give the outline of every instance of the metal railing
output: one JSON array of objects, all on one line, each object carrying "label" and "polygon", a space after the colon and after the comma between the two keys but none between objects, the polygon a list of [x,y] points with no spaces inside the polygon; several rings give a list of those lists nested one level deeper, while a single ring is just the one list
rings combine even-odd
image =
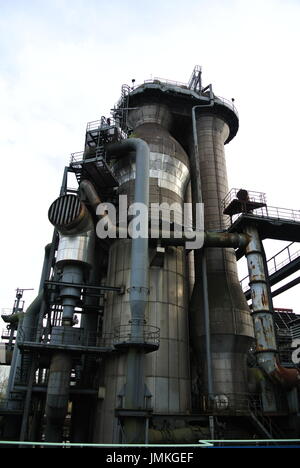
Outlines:
[{"label": "metal railing", "polygon": [[[51,331],[47,326],[39,330],[36,328],[21,328],[18,332],[18,344],[22,344],[26,343],[31,344],[33,343],[43,345],[72,345],[76,346],[110,348],[115,345],[119,345],[123,343],[127,343],[140,341],[140,337],[135,336],[132,328],[132,324],[117,326],[113,333],[107,333],[100,335],[96,332],[88,332],[76,327],[65,328],[61,327],[55,327]],[[160,341],[160,329],[157,327],[149,325],[143,325],[142,343],[144,343],[155,346],[158,346]]]},{"label": "metal railing", "polygon": [[256,408],[257,410],[261,410],[262,408],[260,397],[258,394],[240,393],[233,393],[231,394],[223,394],[211,395],[203,394],[200,398],[200,402],[201,410],[205,412],[211,412],[221,414],[233,413],[240,412],[249,413],[250,409]]},{"label": "metal railing", "polygon": [[[161,83],[173,86],[184,87],[182,88],[190,89],[188,84],[183,82],[177,81],[172,80],[159,77],[155,77],[150,79],[144,80],[144,84],[155,83]],[[140,85],[138,85],[134,87],[138,87]]]},{"label": "metal railing", "polygon": [[[292,253],[291,248],[296,243],[292,242],[287,246],[283,249],[277,253],[267,261],[269,274],[270,275],[274,273],[285,266],[290,263],[297,258],[300,257],[300,250],[298,250]],[[278,258],[282,253],[284,257],[284,259],[278,262]]]},{"label": "metal railing", "polygon": [[86,132],[92,132],[97,131],[97,132],[101,130],[104,131],[118,127],[119,129],[119,125],[117,119],[112,116],[107,118],[105,117],[101,117],[101,119],[92,121],[87,123]]},{"label": "metal railing", "polygon": [[299,322],[294,324],[293,326],[292,324],[290,328],[292,340],[299,339],[300,339],[300,320]]},{"label": "metal railing", "polygon": [[[268,206],[254,209],[250,212],[246,212],[247,216],[253,216],[257,217],[266,218],[279,221],[287,221],[296,223],[300,223],[300,210],[291,209],[276,207]],[[233,215],[231,219],[228,219],[227,224],[227,229],[236,221],[245,213],[239,213]]]},{"label": "metal railing", "polygon": [[[300,257],[300,249],[292,253],[291,247],[297,245],[293,242],[278,252],[267,260],[268,272],[270,276],[290,263]],[[247,274],[240,282],[242,288],[244,292],[249,289],[249,277]],[[284,259],[278,261],[279,257],[284,257]]]},{"label": "metal railing", "polygon": [[103,116],[102,115],[101,119],[95,120],[87,123],[86,131],[89,132],[99,130],[104,130],[115,127],[117,124],[116,125],[116,121],[113,117],[109,117],[107,118]]},{"label": "metal railing", "polygon": [[4,329],[2,329],[1,336],[3,339],[8,338],[6,339],[10,338],[11,334],[11,330],[9,330],[6,328]]},{"label": "metal railing", "polygon": [[11,308],[2,308],[1,311],[1,315],[11,315],[13,311],[13,309]]},{"label": "metal railing", "polygon": [[151,345],[155,346],[159,346],[160,340],[160,329],[157,327],[149,325],[143,325],[142,342],[140,336],[135,336],[132,324],[126,324],[115,328],[114,333],[114,344],[119,345],[123,343],[125,344],[135,342],[140,342]]},{"label": "metal railing", "polygon": [[89,132],[87,131],[92,131],[100,129],[101,125],[101,120],[97,120],[93,121],[87,123],[86,131]]},{"label": "metal railing", "polygon": [[[180,87],[185,89],[189,89],[194,91],[201,96],[201,92],[193,90],[192,86],[191,86],[187,83],[179,82],[181,81],[176,81],[159,77],[155,77],[150,79],[144,80],[143,84],[164,84],[172,86]],[[232,100],[227,99],[223,97],[214,95],[216,96],[214,96],[216,104],[220,104],[220,103],[224,105],[232,110],[238,115],[238,112]],[[142,85],[140,84],[134,86],[134,89]],[[202,95],[206,95],[204,92]]]},{"label": "metal railing", "polygon": [[81,163],[83,160],[84,152],[82,151],[80,152],[71,153],[70,164],[71,165],[73,165],[77,163]]},{"label": "metal railing", "polygon": [[[261,192],[253,191],[249,191],[247,190],[248,197],[247,201],[259,203],[267,204],[266,195],[265,193]],[[222,206],[223,210],[234,200],[238,200],[238,192],[241,190],[237,188],[232,188],[227,194],[225,197],[222,201]]]},{"label": "metal railing", "polygon": [[233,101],[223,97],[217,96],[215,96],[215,100],[217,104],[219,100],[222,104],[232,110],[238,117],[238,112],[236,107],[235,106]]},{"label": "metal railing", "polygon": [[300,221],[300,210],[297,210],[277,207],[267,206],[265,207],[259,208],[255,210],[254,209],[254,214],[257,216],[276,219],[279,220],[286,220],[299,223]]},{"label": "metal railing", "polygon": [[[252,202],[264,204],[265,206],[255,208],[250,211],[245,210],[247,215],[251,215],[279,220],[284,220],[300,223],[300,210],[291,209],[280,207],[268,206],[266,199],[266,194],[262,192],[247,191],[248,198],[245,202],[245,206],[247,206],[247,202]],[[240,189],[235,188],[230,191],[222,201],[222,206],[223,210],[227,208],[232,201],[236,200],[243,201],[238,199],[238,193]],[[242,213],[233,214],[230,225],[240,217]]]},{"label": "metal railing", "polygon": [[[11,399],[1,398],[0,401],[0,412],[11,411],[22,411],[24,406],[24,402],[21,400],[14,400],[12,401]],[[13,403],[13,407],[12,405]]]},{"label": "metal railing", "polygon": [[295,348],[289,347],[283,349],[279,349],[279,362],[283,365],[291,367],[295,367],[295,365],[292,360],[292,354],[295,350]]},{"label": "metal railing", "polygon": [[56,327],[52,330],[44,326],[41,330],[34,328],[21,328],[18,333],[18,344],[33,343],[43,345],[63,345],[76,346],[109,348],[113,346],[114,336],[112,333],[107,333],[101,336],[96,332],[88,332],[76,327],[65,328],[61,327]]}]

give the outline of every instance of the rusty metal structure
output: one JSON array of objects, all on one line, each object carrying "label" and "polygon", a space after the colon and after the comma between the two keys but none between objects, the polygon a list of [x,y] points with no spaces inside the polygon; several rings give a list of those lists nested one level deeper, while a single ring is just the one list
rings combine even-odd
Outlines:
[{"label": "rusty metal structure", "polygon": [[[297,316],[289,314],[289,320],[282,320],[283,312],[274,310],[271,298],[300,283],[299,277],[274,290],[273,286],[300,269],[300,256],[290,251],[300,239],[300,211],[269,207],[264,194],[238,188],[229,191],[224,147],[236,136],[240,119],[233,102],[215,95],[211,84],[203,87],[201,68],[196,66],[187,84],[155,78],[136,86],[123,85],[120,98],[110,117],[87,123],[84,151],[72,154],[69,165],[65,168],[59,197],[49,206],[48,217],[54,228],[52,242],[46,246],[38,296],[25,312],[18,303],[10,313],[3,315],[8,329],[2,334],[1,363],[11,366],[6,397],[0,406],[2,440],[93,443],[193,443],[201,439],[233,439],[299,437],[299,393],[300,371],[292,359],[293,334],[298,330]],[[287,254],[287,261],[266,260],[263,242],[266,238],[291,242],[280,253]],[[130,230],[144,206],[147,210],[146,220],[135,237]],[[241,281],[238,276],[237,260],[247,258],[249,276]],[[201,228],[197,224],[197,209],[201,204],[205,207]],[[69,175],[76,175],[77,187],[69,187]],[[188,214],[182,220],[182,214],[187,203],[191,203]],[[173,207],[167,216],[165,206]],[[111,236],[99,235],[109,230]],[[151,235],[154,224],[157,236]],[[139,211],[132,211],[133,202]],[[177,235],[183,227],[184,235]]]}]

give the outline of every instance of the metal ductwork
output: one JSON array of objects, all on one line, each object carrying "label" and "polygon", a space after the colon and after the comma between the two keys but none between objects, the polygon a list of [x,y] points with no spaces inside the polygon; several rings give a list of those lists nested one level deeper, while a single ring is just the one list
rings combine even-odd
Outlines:
[{"label": "metal ductwork", "polygon": [[101,200],[94,186],[91,181],[87,180],[83,180],[80,184],[80,188],[79,186],[81,196],[85,196],[91,205],[91,206],[95,212],[98,206],[101,202]]},{"label": "metal ductwork", "polygon": [[[86,269],[91,267],[94,252],[95,236],[93,220],[86,206],[74,195],[64,195],[55,200],[49,208],[48,217],[59,233],[59,242],[56,259],[56,267],[61,269],[61,280],[60,296],[63,309],[62,320],[62,326],[55,331],[55,336],[53,331],[53,342],[61,343],[64,336],[70,336],[69,331],[74,324],[73,319],[75,308],[80,302],[80,288],[76,287],[84,282]],[[54,354],[51,361],[47,391],[46,408],[47,423],[45,436],[47,441],[58,442],[62,440],[62,430],[68,406],[70,381],[72,366],[72,358],[69,353],[62,351]]]},{"label": "metal ductwork", "polygon": [[254,226],[248,226],[245,230],[251,240],[246,247],[246,254],[249,276],[249,283],[251,291],[252,301],[252,313],[256,342],[256,354],[258,363],[261,368],[274,382],[289,388],[300,385],[300,371],[296,369],[285,368],[281,366],[278,360],[278,354],[272,308],[272,298],[268,291],[264,252],[257,228]]}]

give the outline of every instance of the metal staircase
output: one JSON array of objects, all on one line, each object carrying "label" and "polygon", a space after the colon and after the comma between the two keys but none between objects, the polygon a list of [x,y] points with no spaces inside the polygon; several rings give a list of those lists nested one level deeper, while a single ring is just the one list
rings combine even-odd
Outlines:
[{"label": "metal staircase", "polygon": [[252,424],[256,427],[260,434],[270,439],[277,439],[284,438],[283,434],[280,431],[278,427],[270,417],[266,416],[258,406],[250,399],[249,404],[249,417]]},{"label": "metal staircase", "polygon": [[[291,275],[297,272],[300,268],[300,252],[298,243],[292,242],[290,244],[282,249],[273,256],[267,260],[267,264],[268,268],[270,285],[272,286],[285,279]],[[240,282],[242,287],[245,294],[246,299],[249,300],[251,296],[250,290],[248,285],[249,281],[249,277],[247,274]]]}]

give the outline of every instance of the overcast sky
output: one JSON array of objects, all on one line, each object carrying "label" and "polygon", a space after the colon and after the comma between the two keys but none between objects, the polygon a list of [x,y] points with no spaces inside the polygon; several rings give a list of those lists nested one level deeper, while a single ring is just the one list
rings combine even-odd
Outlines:
[{"label": "overcast sky", "polygon": [[[155,76],[187,82],[195,64],[202,65],[204,85],[212,83],[215,94],[234,99],[240,115],[240,129],[238,135],[226,148],[229,186],[266,192],[269,205],[299,209],[299,117],[300,99],[299,94],[300,0],[148,0],[119,0],[0,0],[0,59],[1,179],[0,308],[12,306],[16,287],[38,289],[44,246],[51,240],[52,230],[47,218],[48,206],[58,195],[64,166],[69,163],[69,153],[83,150],[86,123],[107,114],[119,97],[121,85],[135,78],[137,83]],[[276,299],[275,306],[292,307],[299,313],[300,285]],[[270,255],[284,244],[269,244]],[[25,295],[28,306],[36,292]]]}]

